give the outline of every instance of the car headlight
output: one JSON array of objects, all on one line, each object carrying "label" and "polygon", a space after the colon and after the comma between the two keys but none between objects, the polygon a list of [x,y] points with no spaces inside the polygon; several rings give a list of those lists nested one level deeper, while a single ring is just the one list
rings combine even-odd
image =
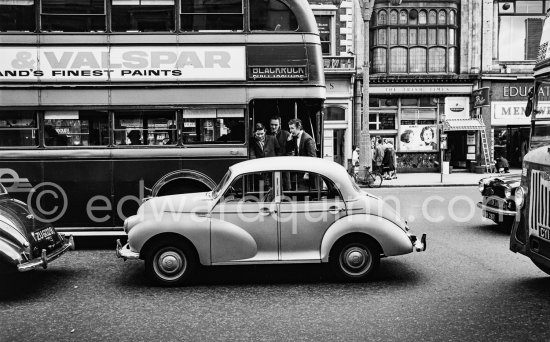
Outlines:
[{"label": "car headlight", "polygon": [[478,183],[478,188],[480,192],[483,192],[485,188],[485,184],[483,180],[480,180]]},{"label": "car headlight", "polygon": [[506,188],[504,192],[505,196],[506,199],[510,199],[512,196],[512,190],[510,188]]},{"label": "car headlight", "polygon": [[514,200],[517,208],[519,209],[522,208],[523,205],[525,201],[526,189],[525,189],[521,186],[516,189],[515,194]]}]

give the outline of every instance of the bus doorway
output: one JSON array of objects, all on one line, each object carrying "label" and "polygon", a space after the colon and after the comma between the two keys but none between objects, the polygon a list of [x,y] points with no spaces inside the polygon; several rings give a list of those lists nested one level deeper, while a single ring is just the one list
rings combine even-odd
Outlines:
[{"label": "bus doorway", "polygon": [[318,157],[322,156],[323,126],[322,114],[320,110],[322,106],[322,101],[305,99],[263,99],[259,100],[254,100],[250,102],[249,113],[249,126],[251,131],[256,123],[262,123],[268,131],[270,127],[270,119],[275,116],[281,117],[281,129],[289,131],[288,122],[294,118],[299,118],[302,122],[304,131],[309,134],[314,138],[316,144]]}]

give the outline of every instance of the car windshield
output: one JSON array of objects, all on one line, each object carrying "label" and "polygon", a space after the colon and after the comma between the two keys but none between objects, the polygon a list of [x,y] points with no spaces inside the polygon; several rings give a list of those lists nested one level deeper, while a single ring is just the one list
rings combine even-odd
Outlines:
[{"label": "car windshield", "polygon": [[218,184],[213,190],[212,192],[212,196],[213,198],[217,197],[218,194],[220,190],[224,188],[226,183],[227,183],[231,176],[231,170],[228,170],[222,179]]},{"label": "car windshield", "polygon": [[545,120],[543,121],[536,121],[535,124],[531,139],[531,150],[546,145],[550,145],[550,120]]}]

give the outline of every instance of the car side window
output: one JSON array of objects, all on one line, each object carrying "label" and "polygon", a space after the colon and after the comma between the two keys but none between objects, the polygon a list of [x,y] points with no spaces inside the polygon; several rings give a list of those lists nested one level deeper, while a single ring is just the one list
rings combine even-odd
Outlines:
[{"label": "car side window", "polygon": [[284,171],[281,173],[282,181],[282,202],[296,202],[319,201],[341,199],[341,196],[338,190],[332,181],[318,174],[309,172],[302,171],[292,172]]},{"label": "car side window", "polygon": [[242,175],[236,178],[227,189],[222,198],[222,202],[270,202],[274,200],[273,177],[273,172],[259,172],[257,173],[253,173]]}]

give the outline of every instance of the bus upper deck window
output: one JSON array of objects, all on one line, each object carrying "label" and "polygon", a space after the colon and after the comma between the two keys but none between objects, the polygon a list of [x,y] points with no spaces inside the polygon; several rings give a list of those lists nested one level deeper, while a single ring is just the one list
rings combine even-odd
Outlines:
[{"label": "bus upper deck window", "polygon": [[46,111],[44,114],[44,146],[105,146],[109,144],[108,125],[108,117],[106,111],[75,110],[73,111]]},{"label": "bus upper deck window", "polygon": [[212,1],[192,0],[181,0],[181,31],[243,31],[243,0]]},{"label": "bus upper deck window", "polygon": [[276,31],[296,31],[298,27],[297,21],[294,13],[290,10],[286,4],[278,0],[270,0],[266,1],[250,1],[250,24],[251,30]]},{"label": "bus upper deck window", "polygon": [[38,146],[38,139],[36,113],[33,111],[0,111],[0,147]]}]

